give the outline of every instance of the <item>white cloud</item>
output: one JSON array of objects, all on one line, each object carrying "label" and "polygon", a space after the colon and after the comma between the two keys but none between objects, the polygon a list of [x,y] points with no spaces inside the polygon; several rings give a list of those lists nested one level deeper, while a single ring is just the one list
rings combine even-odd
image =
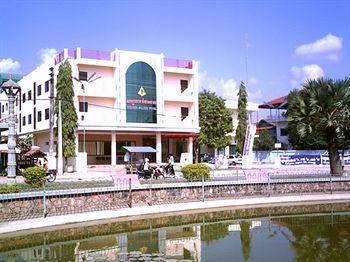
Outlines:
[{"label": "white cloud", "polygon": [[322,68],[319,65],[315,64],[310,64],[312,65],[308,65],[301,67],[297,67],[295,66],[291,68],[291,72],[294,78],[294,79],[290,81],[290,85],[293,87],[297,87],[303,83],[310,79],[316,79],[324,76],[324,72]]},{"label": "white cloud", "polygon": [[300,46],[295,49],[295,54],[302,57],[309,58],[320,58],[335,61],[339,60],[339,53],[342,49],[342,38],[341,38],[330,33],[324,37],[312,43],[304,44]]},{"label": "white cloud", "polygon": [[254,77],[249,79],[248,80],[248,85],[255,85],[259,84],[259,81],[255,78]]},{"label": "white cloud", "polygon": [[214,92],[218,95],[226,99],[233,99],[237,97],[238,89],[237,80],[236,82],[233,78],[227,79],[212,77],[208,76],[206,71],[205,71],[199,74],[199,85],[201,90],[205,90],[204,89],[209,91]]},{"label": "white cloud", "polygon": [[12,73],[18,71],[20,67],[20,63],[17,61],[15,61],[11,58],[6,58],[8,59],[4,59],[0,60],[0,72],[8,73]]},{"label": "white cloud", "polygon": [[54,58],[57,53],[57,50],[53,48],[43,48],[45,49],[40,49],[38,52],[38,53],[41,63],[45,63],[49,61]]},{"label": "white cloud", "polygon": [[[238,98],[239,85],[239,81],[232,78],[227,79],[208,76],[206,71],[199,73],[199,84],[201,91],[206,90],[213,92],[225,99],[230,99],[237,100]],[[261,98],[262,94],[261,89],[256,89],[253,91],[247,90],[248,94],[248,99],[249,101],[253,100],[257,100]],[[251,77],[251,84],[257,85],[259,81]]]}]

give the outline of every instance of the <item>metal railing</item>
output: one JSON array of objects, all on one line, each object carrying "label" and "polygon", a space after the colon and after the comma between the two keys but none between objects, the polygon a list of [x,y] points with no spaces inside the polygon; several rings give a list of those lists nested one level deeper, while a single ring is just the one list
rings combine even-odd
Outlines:
[{"label": "metal railing", "polygon": [[193,64],[191,60],[178,59],[168,58],[164,58],[164,66],[170,67],[174,67],[181,68],[191,69],[193,68]]},{"label": "metal railing", "polygon": [[111,60],[111,56],[110,52],[106,51],[95,50],[81,49],[81,58],[92,59],[101,60],[105,60],[109,61]]},{"label": "metal railing", "polygon": [[233,199],[256,196],[268,197],[272,195],[300,194],[311,193],[326,193],[331,194],[335,191],[348,191],[350,187],[350,177],[334,177],[324,174],[316,174],[305,177],[294,175],[285,176],[285,174],[248,171],[242,176],[235,176],[228,180],[218,181],[205,181],[203,176],[201,181],[193,182],[180,182],[166,183],[162,180],[150,180],[140,185],[132,185],[131,179],[120,181],[115,186],[104,186],[98,187],[49,190],[45,188],[36,191],[5,194],[0,194],[0,222],[32,218],[107,210],[113,210],[130,207],[134,205],[153,205],[186,202],[206,201],[216,199]]}]

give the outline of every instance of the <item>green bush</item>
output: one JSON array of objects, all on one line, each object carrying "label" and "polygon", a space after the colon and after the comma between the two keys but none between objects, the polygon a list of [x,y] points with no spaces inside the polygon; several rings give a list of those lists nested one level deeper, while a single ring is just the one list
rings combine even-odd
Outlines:
[{"label": "green bush", "polygon": [[40,167],[28,167],[30,168],[26,168],[22,173],[23,178],[24,176],[24,181],[28,184],[34,187],[41,187],[47,178],[45,176],[47,171]]},{"label": "green bush", "polygon": [[4,194],[17,193],[21,191],[21,187],[18,185],[6,186],[8,185],[0,185],[0,194]]},{"label": "green bush", "polygon": [[210,176],[210,171],[209,167],[204,164],[200,163],[196,164],[190,164],[182,168],[181,171],[183,174],[185,179],[189,181],[201,181],[203,175],[205,180],[208,180]]}]

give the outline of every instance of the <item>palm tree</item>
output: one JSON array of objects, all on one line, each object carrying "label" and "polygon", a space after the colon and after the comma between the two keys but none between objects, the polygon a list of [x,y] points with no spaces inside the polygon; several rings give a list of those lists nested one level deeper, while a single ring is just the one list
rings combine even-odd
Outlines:
[{"label": "palm tree", "polygon": [[330,162],[330,170],[333,175],[342,175],[342,165],[338,150],[342,148],[347,136],[348,130],[350,123],[350,78],[335,80],[327,78],[320,78],[315,80],[310,80],[305,83],[302,90],[295,94],[296,91],[292,91],[293,93],[292,99],[288,100],[289,104],[287,113],[289,124],[296,126],[300,136],[303,137],[311,133],[314,129],[321,134],[326,141]]}]

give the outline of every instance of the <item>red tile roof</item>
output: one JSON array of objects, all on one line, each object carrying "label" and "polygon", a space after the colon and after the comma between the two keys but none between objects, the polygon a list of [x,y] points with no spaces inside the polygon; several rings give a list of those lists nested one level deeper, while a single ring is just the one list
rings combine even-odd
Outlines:
[{"label": "red tile roof", "polygon": [[288,96],[284,96],[272,100],[263,104],[259,105],[259,108],[270,109],[287,109],[288,106],[287,99]]}]

